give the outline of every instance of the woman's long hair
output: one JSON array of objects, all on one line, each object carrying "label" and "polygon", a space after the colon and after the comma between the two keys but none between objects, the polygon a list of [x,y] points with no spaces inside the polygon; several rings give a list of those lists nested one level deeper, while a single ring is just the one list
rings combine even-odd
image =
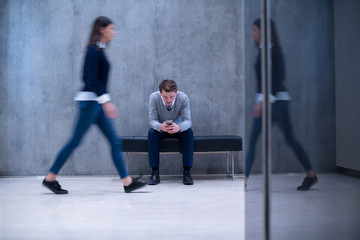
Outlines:
[{"label": "woman's long hair", "polygon": [[90,34],[89,41],[87,47],[88,47],[91,45],[95,44],[100,41],[101,37],[101,35],[100,28],[105,27],[113,23],[109,18],[102,16],[100,16],[96,18],[93,24],[93,26]]},{"label": "woman's long hair", "polygon": [[[281,47],[277,32],[277,30],[275,24],[273,20],[271,20],[271,42],[273,46],[276,46]],[[257,19],[253,22],[253,25],[257,26],[260,30],[261,28],[261,19],[259,18]]]}]

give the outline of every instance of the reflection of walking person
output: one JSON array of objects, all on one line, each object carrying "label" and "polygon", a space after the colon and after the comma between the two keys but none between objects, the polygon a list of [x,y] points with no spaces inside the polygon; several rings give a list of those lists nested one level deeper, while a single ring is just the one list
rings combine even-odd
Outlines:
[{"label": "reflection of walking person", "polygon": [[75,98],[79,108],[79,114],[72,137],[59,153],[49,172],[43,181],[43,185],[56,194],[66,194],[69,192],[62,188],[56,180],[56,176],[72,152],[80,143],[84,135],[90,127],[92,123],[96,123],[110,143],[112,151],[112,159],[123,183],[125,192],[130,192],[142,187],[146,184],[137,180],[139,179],[134,179],[129,176],[121,154],[121,140],[117,135],[111,119],[117,117],[117,110],[114,104],[110,101],[110,97],[107,91],[107,86],[108,74],[110,65],[104,53],[107,43],[111,41],[115,33],[113,24],[110,19],[100,16],[94,22],[87,49],[84,66],[83,78],[85,85],[82,91],[77,94]]},{"label": "reflection of walking person", "polygon": [[[302,165],[306,172],[306,176],[301,186],[297,187],[297,190],[307,190],[318,181],[317,177],[313,171],[311,164],[306,153],[300,144],[295,138],[292,129],[289,117],[289,103],[290,97],[284,86],[284,62],[282,53],[274,23],[271,21],[271,40],[272,44],[271,49],[271,60],[272,66],[271,73],[272,85],[270,101],[272,102],[272,122],[277,122],[284,134],[287,143],[292,149],[298,160]],[[253,38],[257,46],[259,46],[259,54],[258,54],[255,66],[257,81],[257,85],[256,104],[254,108],[253,115],[254,116],[249,141],[248,151],[246,156],[245,183],[246,188],[247,183],[254,160],[256,143],[261,131],[261,122],[262,103],[263,97],[261,93],[261,48],[260,44],[261,40],[260,31],[260,19],[256,19],[253,25]]]}]

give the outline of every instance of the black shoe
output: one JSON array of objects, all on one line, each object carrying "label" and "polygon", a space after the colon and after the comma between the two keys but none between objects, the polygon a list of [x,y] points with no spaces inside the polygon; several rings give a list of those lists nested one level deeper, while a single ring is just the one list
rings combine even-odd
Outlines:
[{"label": "black shoe", "polygon": [[68,194],[68,191],[66,190],[61,188],[61,185],[57,182],[59,181],[47,181],[44,179],[42,183],[42,185],[46,187],[54,193],[57,194]]},{"label": "black shoe", "polygon": [[190,170],[184,170],[183,175],[183,181],[184,185],[192,185],[194,184],[191,176]]},{"label": "black shoe", "polygon": [[140,188],[144,187],[147,184],[145,183],[137,180],[133,180],[131,184],[128,186],[124,186],[124,189],[125,193],[129,193]]},{"label": "black shoe", "polygon": [[159,170],[153,170],[149,180],[148,185],[156,185],[160,183]]},{"label": "black shoe", "polygon": [[138,175],[140,176],[135,177],[131,177],[133,181],[137,181],[141,179],[143,175],[143,174]]},{"label": "black shoe", "polygon": [[318,179],[316,175],[315,176],[311,178],[309,177],[305,177],[302,183],[302,185],[297,187],[297,190],[307,190],[311,188],[314,184],[318,182]]}]

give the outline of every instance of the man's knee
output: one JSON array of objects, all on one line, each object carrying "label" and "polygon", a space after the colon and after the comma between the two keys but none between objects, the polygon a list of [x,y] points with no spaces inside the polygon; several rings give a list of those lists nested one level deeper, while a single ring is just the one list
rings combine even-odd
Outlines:
[{"label": "man's knee", "polygon": [[193,132],[191,128],[189,128],[189,129],[185,131],[180,133],[183,137],[188,138],[193,138]]},{"label": "man's knee", "polygon": [[160,134],[160,133],[152,128],[150,128],[148,132],[148,136],[156,136]]},{"label": "man's knee", "polygon": [[161,137],[161,133],[157,131],[156,130],[151,128],[150,130],[149,128],[148,135],[148,141],[149,143],[160,142]]}]

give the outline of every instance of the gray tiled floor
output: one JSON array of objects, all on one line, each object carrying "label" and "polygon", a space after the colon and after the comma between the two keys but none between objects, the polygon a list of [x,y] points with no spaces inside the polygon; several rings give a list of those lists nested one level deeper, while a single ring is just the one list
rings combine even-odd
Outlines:
[{"label": "gray tiled floor", "polygon": [[1,202],[0,223],[0,239],[88,239],[101,239],[105,240],[118,239],[147,239],[151,240],[198,239],[214,240],[230,238],[235,239],[244,239],[244,194],[242,190],[242,179],[238,178],[233,182],[226,179],[222,176],[194,176],[195,186],[183,186],[181,177],[162,177],[162,183],[156,186],[148,186],[138,193],[125,194],[122,189],[120,180],[116,177],[59,177],[60,184],[69,191],[69,195],[55,195],[40,186],[42,178],[38,177],[20,178],[0,178],[0,196]]},{"label": "gray tiled floor", "polygon": [[[237,176],[234,182],[226,180],[223,176],[194,176],[195,186],[184,186],[181,182],[181,178],[176,176],[162,177],[162,184],[155,186],[149,186],[140,192],[131,194],[124,194],[118,177],[63,177],[59,178],[61,184],[69,190],[70,194],[61,196],[52,194],[40,186],[43,177],[13,178],[0,178],[0,239],[17,239],[21,240],[32,239],[128,239],[171,240],[175,239],[198,240],[244,239],[246,227],[246,240],[256,240],[263,239],[263,214],[262,175],[254,175],[250,179],[245,195],[242,187],[243,179]],[[299,239],[318,240],[329,240],[338,239],[351,240],[360,239],[360,179],[336,174],[318,174],[320,181],[312,190],[305,192],[296,191],[295,187],[302,181],[302,174],[288,174],[272,176],[272,226],[272,240],[295,240]],[[243,216],[246,204],[246,218]]]},{"label": "gray tiled floor", "polygon": [[[288,174],[286,175],[276,175],[272,177],[271,214],[271,223],[272,239],[279,240],[302,240],[306,239],[311,240],[360,240],[360,179],[338,174],[318,174],[319,182],[310,191],[297,191],[296,188],[301,182],[303,176],[298,174],[294,175]],[[250,177],[246,194],[246,240],[252,240],[263,239],[263,199],[262,188],[263,180],[262,176]]]}]

